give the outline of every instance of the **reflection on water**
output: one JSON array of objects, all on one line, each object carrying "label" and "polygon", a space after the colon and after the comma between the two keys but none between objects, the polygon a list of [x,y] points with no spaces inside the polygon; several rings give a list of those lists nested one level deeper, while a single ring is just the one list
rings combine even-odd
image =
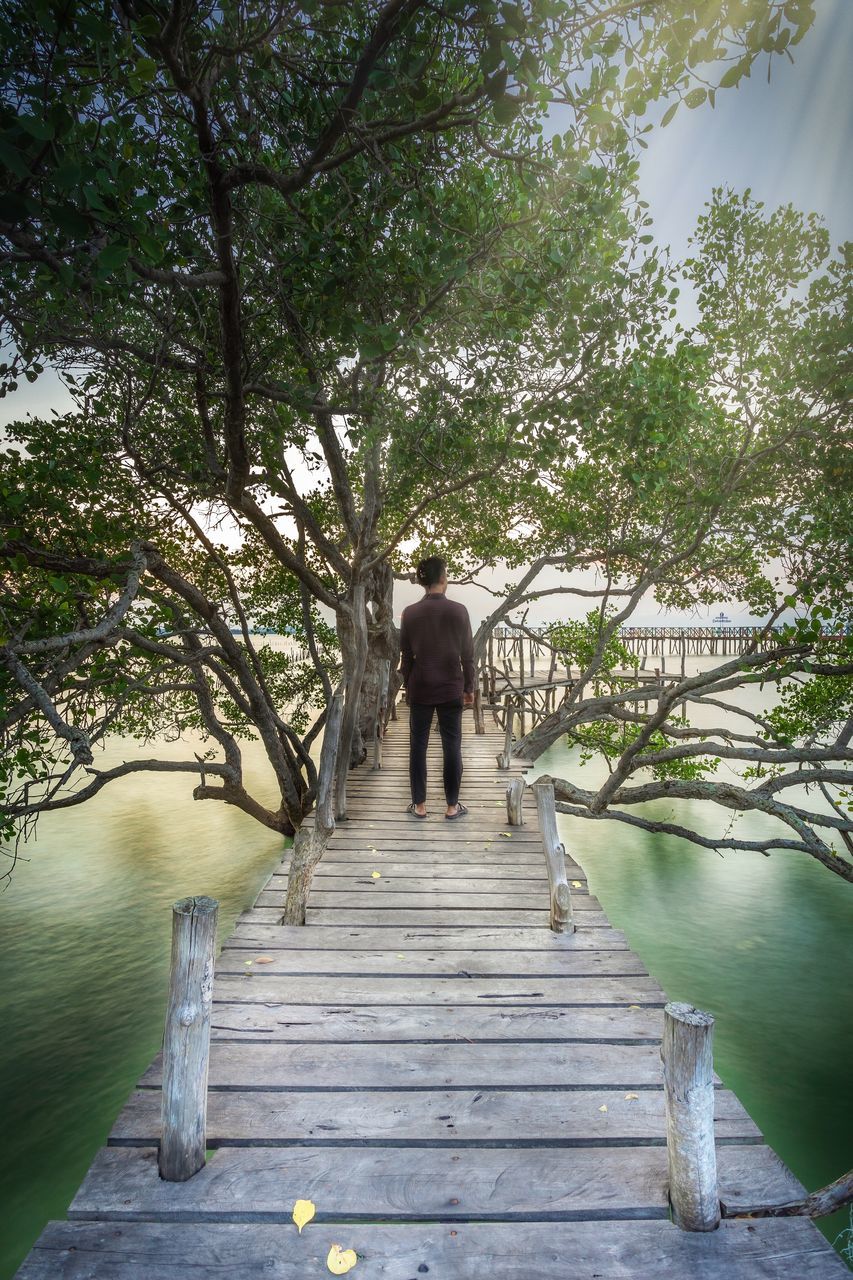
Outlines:
[{"label": "reflection on water", "polygon": [[[84,807],[48,817],[0,901],[0,989],[2,993],[0,1195],[4,1209],[0,1277],[9,1277],[49,1217],[60,1217],[131,1089],[159,1047],[167,986],[171,903],[181,896],[206,892],[220,900],[220,939],[254,897],[282,852],[282,840],[239,812],[213,801],[192,803],[189,777],[154,775],[124,778]],[[853,1055],[853,1013],[849,981],[853,890],[801,854],[718,854],[612,822],[560,818],[563,837],[585,866],[606,911],[672,998],[688,1000],[716,1014],[715,1061],[724,1082],[735,1090],[774,1147],[809,1188],[823,1185],[853,1165],[853,1108],[847,1075]],[[655,812],[718,834],[732,818],[694,803],[656,806]],[[588,784],[597,778],[592,764],[582,769],[561,745],[541,757],[532,772],[567,773]],[[249,787],[272,800],[261,751],[246,748]],[[738,829],[758,837],[772,830],[766,818],[753,815],[738,819]],[[107,764],[122,759],[122,744],[112,744]],[[175,758],[186,758],[186,744],[167,748]]]}]

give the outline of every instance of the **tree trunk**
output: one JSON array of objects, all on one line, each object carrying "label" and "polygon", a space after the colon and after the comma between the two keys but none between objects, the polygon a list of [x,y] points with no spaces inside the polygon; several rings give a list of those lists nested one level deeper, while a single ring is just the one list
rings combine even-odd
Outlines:
[{"label": "tree trunk", "polygon": [[367,585],[367,600],[373,605],[373,615],[368,627],[368,644],[357,717],[350,758],[351,766],[364,761],[368,748],[368,744],[372,744],[377,697],[383,679],[383,662],[390,661],[391,667],[387,702],[388,708],[396,698],[401,682],[397,669],[400,653],[399,630],[393,623],[393,578],[390,566],[386,561],[374,567]]},{"label": "tree trunk", "polygon": [[358,729],[362,687],[368,653],[368,624],[364,581],[353,585],[350,601],[350,612],[338,614],[337,627],[342,651],[345,699],[335,774],[335,818],[345,820],[347,775],[354,762],[359,764],[366,754],[363,737]]},{"label": "tree trunk", "polygon": [[307,901],[314,872],[326,849],[329,839],[335,828],[334,803],[335,774],[340,751],[340,742],[343,713],[343,693],[339,690],[333,697],[328,711],[321,752],[318,776],[318,793],[314,827],[300,829],[295,836],[283,914],[281,923],[288,925],[305,925]]},{"label": "tree trunk", "polygon": [[566,731],[565,707],[560,707],[552,713],[545,717],[524,736],[515,743],[512,754],[517,758],[534,761],[547,749],[553,745]]}]

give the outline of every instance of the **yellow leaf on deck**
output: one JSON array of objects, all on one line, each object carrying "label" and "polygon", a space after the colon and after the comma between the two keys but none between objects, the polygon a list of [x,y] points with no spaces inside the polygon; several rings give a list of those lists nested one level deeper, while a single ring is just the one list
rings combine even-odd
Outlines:
[{"label": "yellow leaf on deck", "polygon": [[381,873],[375,870],[371,873],[372,878],[375,879],[381,878]]},{"label": "yellow leaf on deck", "polygon": [[295,1202],[292,1214],[292,1219],[297,1226],[300,1233],[303,1227],[313,1219],[315,1215],[316,1209],[315,1205],[312,1201],[304,1199],[300,1199]]},{"label": "yellow leaf on deck", "polygon": [[339,1244],[332,1244],[327,1257],[327,1268],[333,1274],[340,1275],[348,1272],[356,1265],[357,1256],[354,1250],[350,1249],[344,1250]]},{"label": "yellow leaf on deck", "polygon": [[637,1093],[629,1092],[624,1095],[625,1100],[638,1100],[639,1096]]},{"label": "yellow leaf on deck", "polygon": [[573,887],[578,888],[582,887],[582,882],[578,880],[573,880],[571,883]]},{"label": "yellow leaf on deck", "polygon": [[406,958],[404,954],[402,953],[397,953],[396,959],[397,958],[402,959]]},{"label": "yellow leaf on deck", "polygon": [[636,1011],[640,1010],[641,1006],[635,1004],[627,1005],[627,1009]]},{"label": "yellow leaf on deck", "polygon": [[250,965],[254,964],[252,960],[245,960],[244,963],[246,965]]},{"label": "yellow leaf on deck", "polygon": [[607,1112],[608,1108],[606,1104],[604,1104],[598,1108],[600,1112]]},{"label": "yellow leaf on deck", "polygon": [[255,963],[262,964],[270,963],[274,963],[274,957],[262,955],[255,958]]},{"label": "yellow leaf on deck", "polygon": [[500,832],[499,835],[505,838],[511,838],[511,833],[509,832]]}]

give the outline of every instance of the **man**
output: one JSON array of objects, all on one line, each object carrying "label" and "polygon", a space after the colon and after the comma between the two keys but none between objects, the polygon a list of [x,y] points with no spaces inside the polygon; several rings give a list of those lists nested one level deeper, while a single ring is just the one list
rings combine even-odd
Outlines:
[{"label": "man", "polygon": [[416,579],[426,588],[423,599],[403,609],[401,621],[401,673],[410,710],[410,778],[412,801],[406,810],[421,821],[426,818],[427,749],[434,711],[437,715],[443,750],[443,779],[446,802],[445,820],[455,820],[469,812],[458,798],[463,769],[461,749],[463,707],[473,705],[475,674],[471,625],[466,606],[446,598],[447,582],[445,561],[438,557],[429,557],[418,564]]}]

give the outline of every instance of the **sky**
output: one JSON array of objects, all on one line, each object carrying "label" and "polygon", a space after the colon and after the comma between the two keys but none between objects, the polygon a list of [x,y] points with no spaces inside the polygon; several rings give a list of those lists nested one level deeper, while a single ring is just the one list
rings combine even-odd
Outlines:
[{"label": "sky", "polygon": [[[737,88],[717,91],[715,108],[679,109],[669,126],[646,133],[647,149],[640,152],[639,187],[654,222],[649,228],[660,245],[669,245],[674,261],[689,254],[688,238],[714,186],[728,185],[741,192],[747,187],[770,209],[790,203],[803,212],[817,212],[825,218],[833,249],[853,236],[853,75],[853,0],[815,0],[816,19],[811,29],[792,51],[793,65],[786,56],[773,56],[770,83],[767,79],[767,55],[761,54],[748,79],[742,79]],[[0,425],[30,413],[67,412],[73,405],[56,377],[48,371],[34,385],[24,384],[0,404]],[[530,623],[585,613],[589,604],[552,598],[530,613]],[[451,593],[467,605],[475,625],[488,610],[492,598],[475,587],[451,587]],[[395,614],[422,593],[415,584],[400,584],[395,593]],[[659,624],[664,621],[652,599],[636,616],[637,623]],[[719,605],[696,619],[667,614],[667,622],[700,621],[719,612]],[[500,587],[506,579],[505,572],[484,576],[485,585]],[[646,119],[657,122],[667,106],[666,102],[648,110]],[[749,615],[733,606],[726,610],[735,622],[747,621]],[[542,587],[557,581],[541,576]]]}]

